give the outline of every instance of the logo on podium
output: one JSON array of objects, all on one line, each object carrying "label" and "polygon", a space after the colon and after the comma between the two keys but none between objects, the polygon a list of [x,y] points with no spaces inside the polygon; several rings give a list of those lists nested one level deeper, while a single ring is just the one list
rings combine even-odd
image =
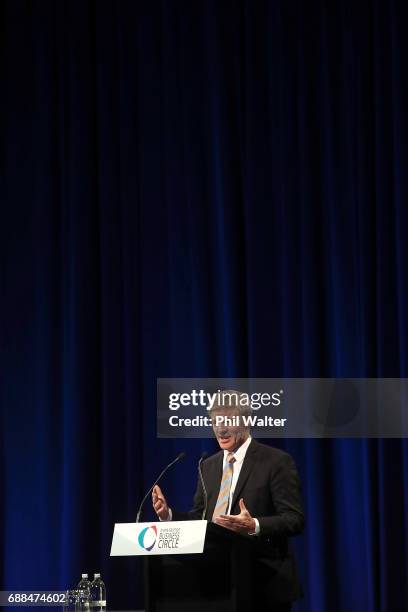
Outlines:
[{"label": "logo on podium", "polygon": [[152,550],[156,543],[157,537],[157,528],[155,525],[151,525],[151,526],[143,528],[140,532],[138,538],[138,542],[140,547],[149,552]]}]

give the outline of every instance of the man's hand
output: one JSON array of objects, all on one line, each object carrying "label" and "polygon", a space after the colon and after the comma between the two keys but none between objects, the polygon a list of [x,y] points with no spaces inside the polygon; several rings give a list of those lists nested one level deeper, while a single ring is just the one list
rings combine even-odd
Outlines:
[{"label": "man's hand", "polygon": [[160,519],[164,521],[168,520],[169,514],[169,509],[165,498],[159,486],[157,485],[153,488],[152,495],[152,501],[153,507],[157,515]]},{"label": "man's hand", "polygon": [[254,533],[256,525],[254,520],[247,509],[242,498],[241,497],[239,504],[241,512],[237,515],[221,515],[215,518],[214,522],[221,526],[239,533],[245,534]]}]

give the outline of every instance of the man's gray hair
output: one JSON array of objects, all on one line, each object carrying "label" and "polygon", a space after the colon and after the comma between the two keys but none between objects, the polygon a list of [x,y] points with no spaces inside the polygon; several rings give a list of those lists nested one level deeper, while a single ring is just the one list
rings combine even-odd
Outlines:
[{"label": "man's gray hair", "polygon": [[249,394],[235,390],[222,390],[217,396],[217,400],[209,411],[209,416],[213,413],[228,410],[236,412],[240,417],[252,415],[252,408],[250,404]]}]

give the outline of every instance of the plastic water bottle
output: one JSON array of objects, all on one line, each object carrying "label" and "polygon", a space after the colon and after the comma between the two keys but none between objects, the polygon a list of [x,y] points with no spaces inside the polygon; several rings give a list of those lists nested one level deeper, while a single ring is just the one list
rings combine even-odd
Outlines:
[{"label": "plastic water bottle", "polygon": [[92,612],[106,612],[106,588],[104,582],[102,581],[100,573],[95,573],[93,582],[92,580],[90,587]]},{"label": "plastic water bottle", "polygon": [[90,590],[91,583],[88,577],[88,574],[86,573],[82,573],[80,582],[78,584],[78,590]]},{"label": "plastic water bottle", "polygon": [[90,602],[90,591],[91,583],[88,578],[88,573],[82,573],[80,582],[78,584],[76,595],[75,612],[89,612]]}]

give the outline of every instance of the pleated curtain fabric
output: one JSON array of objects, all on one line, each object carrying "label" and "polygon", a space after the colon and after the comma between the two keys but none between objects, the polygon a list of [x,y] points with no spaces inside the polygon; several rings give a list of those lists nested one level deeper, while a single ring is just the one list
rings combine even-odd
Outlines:
[{"label": "pleated curtain fabric", "polygon": [[218,516],[225,514],[228,507],[229,498],[233,477],[233,465],[236,460],[232,452],[227,454],[227,461],[223,471],[221,482],[220,489],[217,501],[214,511],[213,516],[213,520]]}]

